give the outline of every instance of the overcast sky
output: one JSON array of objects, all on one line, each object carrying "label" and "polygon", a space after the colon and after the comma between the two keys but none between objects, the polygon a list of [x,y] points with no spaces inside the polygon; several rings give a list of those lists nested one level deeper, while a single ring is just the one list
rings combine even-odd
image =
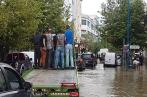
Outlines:
[{"label": "overcast sky", "polygon": [[[101,11],[101,4],[104,2],[106,2],[106,0],[83,0],[82,3],[82,12],[83,14],[92,15],[98,15],[97,11]],[[143,0],[146,1],[147,3],[147,0]]]},{"label": "overcast sky", "polygon": [[107,1],[105,0],[83,0],[82,3],[82,13],[85,14],[92,15],[96,15],[98,10],[100,11],[101,10],[101,6],[102,2]]}]

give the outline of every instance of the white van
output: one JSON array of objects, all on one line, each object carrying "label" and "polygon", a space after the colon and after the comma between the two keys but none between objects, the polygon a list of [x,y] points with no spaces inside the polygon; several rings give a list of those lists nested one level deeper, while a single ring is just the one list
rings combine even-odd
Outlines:
[{"label": "white van", "polygon": [[108,49],[109,48],[104,48],[100,49],[100,50],[97,54],[97,56],[100,60],[101,61],[105,60],[104,59],[105,53],[109,52]]},{"label": "white van", "polygon": [[104,48],[100,49],[100,51],[96,54],[100,55],[98,56],[101,57],[101,53],[105,53],[109,52],[107,48]]},{"label": "white van", "polygon": [[104,62],[104,66],[117,66],[116,61],[116,54],[112,52],[107,52],[105,55]]},{"label": "white van", "polygon": [[32,58],[32,61],[31,61],[34,66],[34,51],[24,51],[20,53],[22,53],[26,54],[30,57],[28,58]]}]

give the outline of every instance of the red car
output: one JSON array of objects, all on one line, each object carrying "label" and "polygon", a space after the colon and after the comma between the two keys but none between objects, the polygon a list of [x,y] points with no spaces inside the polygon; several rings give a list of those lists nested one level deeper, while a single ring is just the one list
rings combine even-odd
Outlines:
[{"label": "red car", "polygon": [[5,63],[9,64],[10,65],[15,69],[16,69],[17,72],[21,74],[24,72],[22,71],[32,68],[32,61],[31,63],[32,58],[29,58],[29,56],[27,54],[18,52],[13,52],[15,53],[9,53],[6,58]]}]

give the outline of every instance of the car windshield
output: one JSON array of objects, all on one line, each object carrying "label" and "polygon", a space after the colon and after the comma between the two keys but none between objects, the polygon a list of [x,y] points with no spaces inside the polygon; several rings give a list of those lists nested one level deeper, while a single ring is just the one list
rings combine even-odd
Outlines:
[{"label": "car windshield", "polygon": [[11,53],[9,54],[8,54],[7,59],[8,61],[21,60],[19,61],[25,60],[25,55],[24,57],[23,53]]},{"label": "car windshield", "polygon": [[88,59],[86,58],[91,58],[92,57],[91,54],[83,54],[82,57]]}]

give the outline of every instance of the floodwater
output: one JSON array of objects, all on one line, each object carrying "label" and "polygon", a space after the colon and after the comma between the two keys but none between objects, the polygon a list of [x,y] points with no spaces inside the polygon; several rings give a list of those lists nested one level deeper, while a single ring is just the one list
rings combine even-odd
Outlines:
[{"label": "floodwater", "polygon": [[129,70],[123,69],[120,67],[115,68],[109,67],[103,68],[102,64],[98,64],[100,65],[97,65],[96,69],[92,70],[93,69],[86,69],[85,71],[79,72],[78,77],[79,75],[80,91],[80,97],[147,97],[147,71],[145,67],[141,68],[140,70],[130,69]]}]

